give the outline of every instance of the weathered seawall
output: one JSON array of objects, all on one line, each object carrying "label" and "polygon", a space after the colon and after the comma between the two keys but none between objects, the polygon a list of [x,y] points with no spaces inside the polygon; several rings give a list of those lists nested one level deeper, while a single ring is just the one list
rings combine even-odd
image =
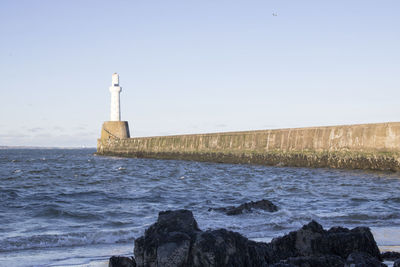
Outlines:
[{"label": "weathered seawall", "polygon": [[364,124],[339,126],[301,128],[250,131],[167,136],[132,138],[116,138],[112,136],[105,138],[98,139],[97,154],[104,155],[166,159],[175,159],[216,162],[231,163],[242,163],[269,165],[309,167],[325,167],[400,171],[400,122],[392,122],[390,123]]}]

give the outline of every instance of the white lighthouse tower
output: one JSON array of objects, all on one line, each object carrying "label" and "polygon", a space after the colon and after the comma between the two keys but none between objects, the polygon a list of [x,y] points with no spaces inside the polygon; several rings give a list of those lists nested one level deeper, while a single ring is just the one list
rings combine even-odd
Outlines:
[{"label": "white lighthouse tower", "polygon": [[110,121],[104,122],[102,128],[100,141],[99,141],[98,145],[101,144],[101,140],[118,139],[123,139],[130,138],[129,126],[127,121],[121,121],[120,100],[120,93],[122,89],[119,85],[119,76],[116,72],[112,76],[112,83],[109,89],[111,96],[111,104]]},{"label": "white lighthouse tower", "polygon": [[115,72],[112,76],[112,84],[110,88],[109,88],[111,95],[111,106],[110,121],[119,121],[121,120],[120,101],[120,93],[122,89],[119,85],[119,75]]}]

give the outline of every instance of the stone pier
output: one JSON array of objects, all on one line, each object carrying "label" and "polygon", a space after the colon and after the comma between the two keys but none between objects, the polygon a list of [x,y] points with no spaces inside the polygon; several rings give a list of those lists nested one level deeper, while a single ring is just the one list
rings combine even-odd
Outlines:
[{"label": "stone pier", "polygon": [[97,154],[128,157],[190,160],[229,163],[254,164],[282,166],[311,167],[320,167],[360,169],[400,171],[400,122],[391,122],[389,123],[366,124],[320,127],[298,128],[267,130],[183,135],[131,138],[125,134],[118,135],[111,131],[112,135],[105,133],[98,139]]}]

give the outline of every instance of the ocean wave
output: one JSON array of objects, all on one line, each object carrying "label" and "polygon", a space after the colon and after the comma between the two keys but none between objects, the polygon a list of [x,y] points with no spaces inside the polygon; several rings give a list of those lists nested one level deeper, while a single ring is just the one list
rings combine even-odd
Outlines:
[{"label": "ocean wave", "polygon": [[382,201],[386,204],[389,203],[396,203],[394,204],[400,203],[400,197],[390,197],[392,198],[388,198]]},{"label": "ocean wave", "polygon": [[390,220],[395,221],[396,219],[400,219],[400,214],[397,212],[375,212],[373,213],[366,211],[367,212],[349,213],[345,215],[338,216],[334,216],[334,218],[342,220],[345,222],[371,222],[369,221],[376,223],[380,221],[385,221]]},{"label": "ocean wave", "polygon": [[368,202],[371,201],[369,198],[363,197],[352,197],[354,198],[350,198],[350,202],[351,201],[358,203]]},{"label": "ocean wave", "polygon": [[29,174],[39,174],[48,172],[51,170],[48,168],[45,168],[41,169],[37,169],[28,171]]},{"label": "ocean wave", "polygon": [[20,194],[19,190],[11,189],[2,189],[1,187],[0,192],[0,199],[4,201],[5,200],[13,200],[17,199],[20,195]]},{"label": "ocean wave", "polygon": [[103,216],[93,212],[89,213],[90,212],[80,212],[76,210],[67,210],[62,207],[62,206],[55,204],[51,204],[35,209],[33,216],[34,217],[55,218],[71,219],[80,220],[87,220],[91,221],[96,220],[104,220]]},{"label": "ocean wave", "polygon": [[106,194],[107,193],[101,190],[91,190],[89,191],[77,191],[63,192],[59,194],[60,197],[65,198],[70,198],[74,199],[79,198],[85,197],[83,198],[92,197],[104,197]]},{"label": "ocean wave", "polygon": [[133,243],[134,239],[134,232],[130,230],[117,230],[115,231],[103,231],[92,233],[84,233],[80,232],[72,233],[50,235],[50,234],[27,236],[19,236],[11,237],[0,240],[0,252],[5,252],[19,250],[36,249],[43,248],[66,247],[83,246],[90,245],[124,243]]}]

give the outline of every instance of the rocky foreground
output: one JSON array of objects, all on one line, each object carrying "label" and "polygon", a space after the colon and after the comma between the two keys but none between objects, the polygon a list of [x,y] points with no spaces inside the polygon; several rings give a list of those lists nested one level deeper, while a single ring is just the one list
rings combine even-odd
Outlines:
[{"label": "rocky foreground", "polygon": [[[382,262],[382,257],[370,229],[366,227],[358,227],[350,230],[342,227],[334,227],[326,231],[318,222],[312,221],[298,230],[274,239],[269,243],[257,242],[250,240],[238,233],[223,229],[203,231],[199,229],[191,211],[187,210],[170,211],[160,212],[157,222],[150,226],[142,237],[135,240],[134,258],[112,256],[109,262],[109,267],[154,266],[256,266],[289,267],[299,266],[310,267],[333,267],[346,266],[351,267],[386,266]],[[400,266],[400,259],[396,260],[397,254],[391,254],[396,266]]]}]

